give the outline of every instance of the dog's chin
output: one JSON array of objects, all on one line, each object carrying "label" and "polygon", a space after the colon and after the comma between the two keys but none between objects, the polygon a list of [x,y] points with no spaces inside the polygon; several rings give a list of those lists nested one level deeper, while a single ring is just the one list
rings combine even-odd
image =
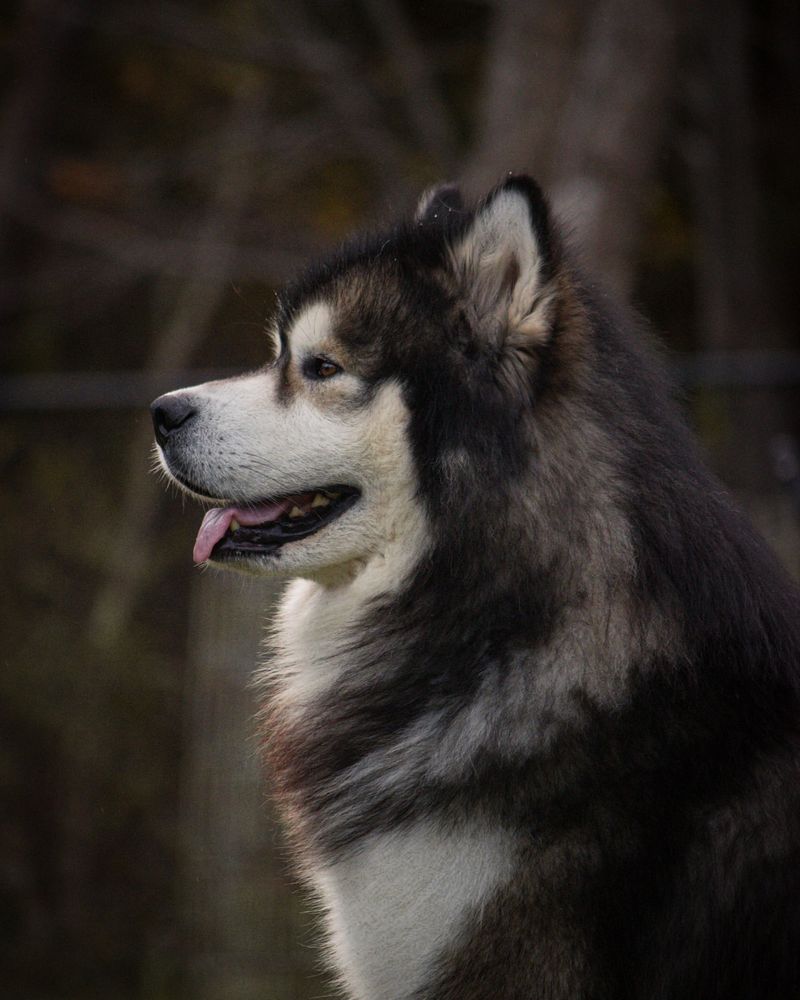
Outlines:
[{"label": "dog's chin", "polygon": [[295,579],[304,579],[327,586],[336,586],[351,581],[369,560],[369,554],[349,547],[343,548],[336,544],[324,544],[322,538],[304,543],[294,543],[274,555],[257,557],[243,556],[221,560],[213,559],[204,564],[214,570],[228,571],[262,579],[268,578],[278,581],[287,581]]},{"label": "dog's chin", "polygon": [[232,571],[252,576],[282,579],[303,578],[326,584],[337,584],[352,578],[369,558],[365,535],[360,529],[359,512],[357,506],[339,521],[306,538],[287,543],[271,551],[256,553],[248,550],[223,548],[215,552],[204,565],[225,571]]}]

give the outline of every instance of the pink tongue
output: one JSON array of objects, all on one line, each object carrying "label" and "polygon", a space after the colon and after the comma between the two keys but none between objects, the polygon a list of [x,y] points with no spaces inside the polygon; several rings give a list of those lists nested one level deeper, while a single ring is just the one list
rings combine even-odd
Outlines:
[{"label": "pink tongue", "polygon": [[242,525],[250,526],[276,520],[291,508],[294,501],[288,498],[278,502],[262,504],[254,507],[243,508],[233,507],[212,509],[205,514],[196,539],[193,552],[193,559],[196,564],[202,563],[209,558],[214,547],[227,532],[233,519]]}]

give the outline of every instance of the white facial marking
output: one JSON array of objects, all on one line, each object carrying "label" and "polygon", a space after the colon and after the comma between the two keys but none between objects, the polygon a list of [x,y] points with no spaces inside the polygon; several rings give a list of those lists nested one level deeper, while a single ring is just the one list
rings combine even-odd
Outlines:
[{"label": "white facial marking", "polygon": [[491,895],[510,877],[515,865],[514,838],[500,829],[480,825],[450,831],[427,819],[409,829],[370,836],[349,858],[314,873],[328,916],[332,948],[347,988],[357,1000],[402,1000],[413,995],[431,975],[435,959],[458,938]]},{"label": "white facial marking", "polygon": [[329,483],[346,481],[361,454],[361,445],[354,422],[338,414],[327,413],[301,395],[285,406],[278,401],[278,374],[274,369],[241,377],[207,383],[180,391],[192,397],[198,414],[193,418],[191,439],[185,444],[181,458],[191,479],[213,495],[236,501],[255,501],[304,490]]},{"label": "white facial marking", "polygon": [[330,307],[325,302],[318,302],[311,305],[304,310],[293,324],[288,334],[288,340],[290,344],[293,357],[298,360],[309,353],[313,353],[323,341],[330,337],[332,330],[332,317]]},{"label": "white facial marking", "polygon": [[[325,508],[332,500],[323,491],[341,484],[361,492],[352,506],[313,534],[284,544],[279,550],[249,559],[246,568],[271,574],[319,577],[377,557],[409,527],[417,531],[420,521],[406,433],[408,415],[398,383],[387,383],[366,400],[364,382],[355,374],[343,373],[329,382],[305,384],[302,376],[286,398],[280,392],[281,368],[276,366],[251,375],[199,385],[180,392],[191,397],[196,413],[180,444],[172,444],[171,458],[177,474],[206,496],[219,498],[226,504],[254,503],[315,490],[314,508]],[[333,317],[330,305],[317,301],[303,310],[288,332],[293,367],[302,364],[304,358],[331,347]],[[287,512],[288,518],[300,518],[305,509],[296,503]],[[413,538],[404,541],[415,552]]]},{"label": "white facial marking", "polygon": [[277,322],[273,320],[267,326],[265,330],[269,345],[269,360],[273,361],[278,359],[282,350],[282,345],[280,336],[278,330]]},{"label": "white facial marking", "polygon": [[[274,655],[264,672],[265,679],[278,679],[277,698],[288,713],[301,713],[348,668],[349,658],[340,652],[355,638],[362,615],[377,596],[391,594],[401,588],[429,546],[428,526],[422,507],[416,498],[417,484],[406,434],[407,413],[398,384],[386,384],[367,410],[363,432],[365,483],[361,520],[353,521],[362,549],[357,571],[336,586],[323,579],[294,581],[287,590],[276,617]],[[330,531],[340,531],[339,522],[333,522]],[[358,505],[352,511],[354,518],[358,513]]]}]

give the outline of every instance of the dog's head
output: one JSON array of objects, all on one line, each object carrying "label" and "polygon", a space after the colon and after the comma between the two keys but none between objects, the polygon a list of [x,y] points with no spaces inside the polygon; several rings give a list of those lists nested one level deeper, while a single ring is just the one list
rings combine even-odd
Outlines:
[{"label": "dog's head", "polygon": [[256,373],[172,392],[157,399],[152,407],[160,461],[171,478],[196,497],[219,505],[206,514],[195,545],[195,558],[262,572],[312,576],[326,570],[384,554],[388,546],[418,548],[432,520],[446,514],[452,530],[471,531],[470,513],[487,506],[480,478],[491,478],[493,502],[502,502],[502,481],[530,460],[529,413],[559,319],[559,257],[540,190],[527,178],[510,178],[474,210],[466,210],[454,188],[439,188],[423,198],[414,220],[376,238],[355,243],[290,287],[282,296],[270,332],[273,359]]}]

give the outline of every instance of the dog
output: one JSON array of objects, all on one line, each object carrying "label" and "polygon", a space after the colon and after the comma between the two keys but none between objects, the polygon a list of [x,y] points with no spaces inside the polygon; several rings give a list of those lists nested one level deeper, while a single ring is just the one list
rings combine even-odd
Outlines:
[{"label": "dog", "polygon": [[275,620],[271,657],[262,672],[266,757],[300,870],[324,906],[330,960],[345,994],[354,1000],[781,1000],[800,996],[800,598],[794,586],[703,464],[640,322],[606,300],[576,264],[536,183],[513,175],[472,208],[451,185],[424,195],[414,219],[353,242],[285,289],[269,330],[270,360],[256,373],[168,393],[152,405],[159,456],[170,478],[196,498],[215,504],[203,519],[193,554],[198,563],[291,578]]}]

